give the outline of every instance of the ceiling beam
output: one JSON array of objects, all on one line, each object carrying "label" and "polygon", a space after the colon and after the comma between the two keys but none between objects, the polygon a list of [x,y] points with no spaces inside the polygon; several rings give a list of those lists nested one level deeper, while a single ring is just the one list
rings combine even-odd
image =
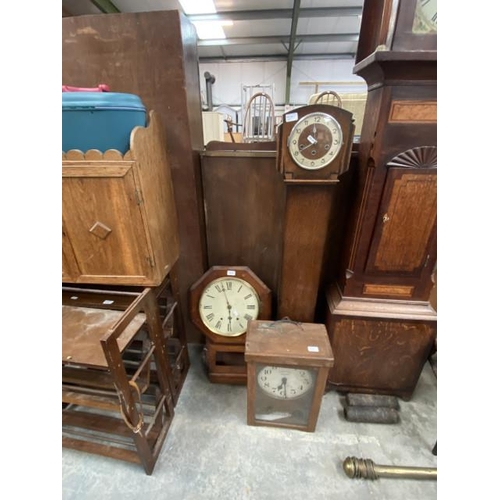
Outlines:
[{"label": "ceiling beam", "polygon": [[[280,44],[284,42],[289,42],[289,35],[277,36],[272,36],[238,37],[224,39],[204,40],[198,40],[197,47],[205,47],[229,45],[242,45],[265,44]],[[349,33],[347,34],[324,34],[296,35],[296,40],[303,43],[330,42],[358,42],[359,35],[355,33]]]},{"label": "ceiling beam", "polygon": [[300,5],[301,0],[294,0],[292,20],[291,25],[291,29],[288,47],[287,65],[286,74],[285,104],[289,104],[290,98],[291,76],[293,60],[293,57],[295,49],[295,42],[297,26],[299,17]]},{"label": "ceiling beam", "polygon": [[[294,9],[267,9],[263,10],[256,10],[224,11],[211,14],[195,14],[187,16],[190,21],[225,21],[227,20],[236,21],[274,19],[289,19],[293,17]],[[324,8],[306,8],[300,10],[300,18],[327,17],[344,17],[361,16],[362,12],[362,8],[340,7],[328,7]]]},{"label": "ceiling beam", "polygon": [[115,13],[120,13],[120,10],[115,6],[111,0],[90,0],[92,4],[93,4],[102,12],[106,14]]},{"label": "ceiling beam", "polygon": [[[251,62],[274,61],[286,61],[288,58],[288,53],[282,54],[263,55],[229,56],[219,56],[199,57],[199,63],[205,63],[234,62]],[[294,55],[294,60],[323,60],[352,59],[356,56],[356,52],[350,52],[346,53],[324,53],[302,54],[298,54]]]}]

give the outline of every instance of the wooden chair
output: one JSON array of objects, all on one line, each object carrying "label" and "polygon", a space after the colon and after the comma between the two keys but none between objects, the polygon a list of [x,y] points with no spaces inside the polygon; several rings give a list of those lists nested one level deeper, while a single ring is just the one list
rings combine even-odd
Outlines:
[{"label": "wooden chair", "polygon": [[63,446],[141,464],[149,476],[152,472],[174,415],[173,383],[167,348],[155,292],[149,287],[140,292],[100,290],[85,288],[63,287],[62,334],[62,418]]},{"label": "wooden chair", "polygon": [[266,141],[275,141],[275,111],[272,99],[266,92],[258,92],[251,97],[246,106],[243,123],[243,131],[242,136],[243,142],[248,143]]},{"label": "wooden chair", "polygon": [[314,96],[311,96],[311,100],[313,100],[312,104],[322,104],[335,105],[338,107],[342,108],[342,101],[340,96],[336,92],[331,90],[327,90],[320,93]]}]

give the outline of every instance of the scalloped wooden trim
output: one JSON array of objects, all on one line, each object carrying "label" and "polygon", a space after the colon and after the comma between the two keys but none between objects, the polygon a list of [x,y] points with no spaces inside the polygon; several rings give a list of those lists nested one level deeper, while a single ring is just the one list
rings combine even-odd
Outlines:
[{"label": "scalloped wooden trim", "polygon": [[99,161],[103,160],[108,161],[116,161],[131,160],[130,150],[126,152],[128,153],[123,154],[119,151],[115,149],[110,149],[103,152],[99,150],[95,149],[91,149],[85,152],[85,153],[80,150],[73,149],[75,150],[69,150],[66,152],[62,152],[62,160],[73,161]]}]

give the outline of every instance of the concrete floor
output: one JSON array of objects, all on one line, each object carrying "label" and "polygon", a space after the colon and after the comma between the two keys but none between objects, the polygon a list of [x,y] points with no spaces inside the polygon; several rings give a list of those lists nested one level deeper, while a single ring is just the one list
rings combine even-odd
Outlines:
[{"label": "concrete floor", "polygon": [[370,458],[376,463],[386,465],[408,465],[437,468],[437,457],[431,454],[437,434],[436,410],[437,390],[436,378],[430,364],[426,364],[411,401],[400,401],[400,423],[392,425],[349,423],[343,417],[342,396],[335,392],[325,393],[315,433],[275,428],[246,426],[246,387],[209,383],[202,357],[202,347],[191,345],[190,350],[192,364],[176,408],[176,413],[152,476],[146,476],[142,466],[67,449],[62,449],[62,499],[67,500],[97,499],[102,500],[154,499],[175,500],[234,500],[329,499],[424,500],[437,498],[437,481],[425,480],[380,479],[375,481],[348,478],[343,472],[342,463],[347,456]]}]

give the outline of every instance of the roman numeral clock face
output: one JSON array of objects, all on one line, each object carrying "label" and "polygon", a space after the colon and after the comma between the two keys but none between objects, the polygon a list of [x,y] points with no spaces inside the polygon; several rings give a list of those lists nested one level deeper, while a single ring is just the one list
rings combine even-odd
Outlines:
[{"label": "roman numeral clock face", "polygon": [[247,331],[247,322],[257,318],[259,314],[259,298],[257,293],[253,287],[244,280],[234,277],[224,277],[212,281],[203,291],[199,303],[199,312],[201,319],[206,327],[211,331],[219,335],[230,337],[242,335]]}]

